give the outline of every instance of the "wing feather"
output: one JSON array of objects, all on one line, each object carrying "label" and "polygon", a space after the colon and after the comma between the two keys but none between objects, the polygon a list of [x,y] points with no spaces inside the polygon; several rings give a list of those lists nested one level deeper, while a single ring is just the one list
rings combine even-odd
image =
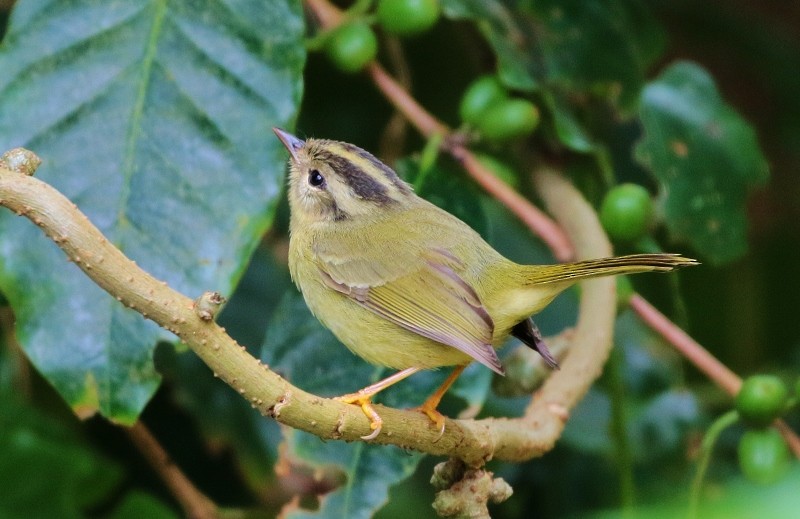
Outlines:
[{"label": "wing feather", "polygon": [[[388,256],[368,258],[354,258],[348,261],[321,261],[319,267],[328,286],[347,296],[378,315],[408,330],[443,344],[456,348],[500,374],[504,371],[492,344],[493,322],[474,289],[455,270],[461,266],[459,260],[443,249],[430,249],[411,258],[402,258],[399,262],[397,257]],[[391,271],[392,275],[380,276],[384,271]]]}]

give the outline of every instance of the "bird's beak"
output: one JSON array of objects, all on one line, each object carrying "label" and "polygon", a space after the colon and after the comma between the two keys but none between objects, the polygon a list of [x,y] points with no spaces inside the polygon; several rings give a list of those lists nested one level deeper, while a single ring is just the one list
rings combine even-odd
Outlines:
[{"label": "bird's beak", "polygon": [[293,135],[277,127],[273,127],[273,131],[284,145],[291,155],[293,159],[297,160],[297,152],[304,147],[305,141],[299,139]]}]

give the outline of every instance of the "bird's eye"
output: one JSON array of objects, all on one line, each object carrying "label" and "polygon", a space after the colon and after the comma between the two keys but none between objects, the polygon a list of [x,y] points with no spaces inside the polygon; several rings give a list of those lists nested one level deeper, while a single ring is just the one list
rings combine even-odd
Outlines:
[{"label": "bird's eye", "polygon": [[318,170],[315,169],[310,171],[308,181],[311,186],[318,187],[322,186],[325,182],[325,178],[323,176]]}]

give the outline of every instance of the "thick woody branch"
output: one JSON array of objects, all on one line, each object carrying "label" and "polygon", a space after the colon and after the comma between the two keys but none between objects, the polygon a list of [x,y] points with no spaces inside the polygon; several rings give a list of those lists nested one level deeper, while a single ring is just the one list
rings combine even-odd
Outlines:
[{"label": "thick woody branch", "polygon": [[[173,333],[189,346],[219,378],[227,383],[261,413],[289,426],[309,432],[322,438],[355,441],[370,432],[368,423],[359,407],[312,395],[292,385],[249,354],[208,317],[206,307],[198,308],[193,300],[175,291],[140,268],[105,238],[77,207],[49,185],[23,173],[0,166],[0,204],[29,219],[43,230],[86,275],[115,298]],[[458,457],[473,465],[480,465],[487,459],[523,460],[543,453],[552,446],[574,397],[535,409],[534,419],[539,427],[521,427],[520,419],[448,420],[442,437],[426,416],[417,412],[378,407],[385,424],[384,431],[374,443],[391,444],[432,454]],[[578,194],[567,190],[555,190],[549,203],[572,207],[570,198]],[[584,330],[580,322],[576,334],[595,334],[597,330]],[[593,297],[594,288],[588,286],[583,297]],[[564,369],[571,369],[569,358]]]}]

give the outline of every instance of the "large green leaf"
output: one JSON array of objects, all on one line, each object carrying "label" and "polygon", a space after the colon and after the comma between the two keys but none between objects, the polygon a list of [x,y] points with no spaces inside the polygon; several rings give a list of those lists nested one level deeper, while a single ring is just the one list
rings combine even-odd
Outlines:
[{"label": "large green leaf", "polygon": [[[164,0],[77,1],[23,0],[16,5],[0,55],[0,150],[23,145],[39,153],[45,161],[37,174],[72,199],[112,241],[147,270],[189,296],[211,288],[229,294],[264,229],[269,225],[280,189],[285,153],[269,129],[274,125],[292,126],[302,89],[303,27],[299,0],[168,1]],[[32,361],[73,407],[86,413],[98,409],[111,419],[126,423],[134,421],[160,381],[150,358],[155,342],[172,337],[114,301],[65,261],[64,255],[30,223],[3,213],[0,218],[0,286],[16,310],[19,338]]]},{"label": "large green leaf", "polygon": [[661,183],[666,225],[675,238],[689,243],[711,262],[721,263],[735,259],[745,252],[747,223],[745,205],[750,189],[764,183],[768,177],[768,165],[761,151],[752,127],[722,99],[710,75],[696,64],[680,62],[671,66],[643,90],[640,109],[644,135],[636,150],[637,159],[652,171]]},{"label": "large green leaf", "polygon": [[557,88],[565,92],[600,93],[618,102],[622,108],[629,108],[636,102],[648,66],[660,53],[664,41],[663,32],[642,3],[623,0],[609,0],[598,2],[586,2],[582,0],[538,0],[523,2],[523,9],[532,16],[537,33],[547,88]]}]

